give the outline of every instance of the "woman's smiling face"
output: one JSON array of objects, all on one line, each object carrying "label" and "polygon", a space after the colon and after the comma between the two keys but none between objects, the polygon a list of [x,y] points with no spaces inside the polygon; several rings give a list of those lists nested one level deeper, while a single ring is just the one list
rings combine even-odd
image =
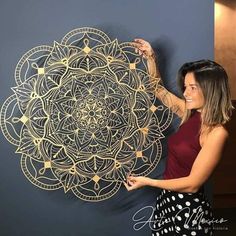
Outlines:
[{"label": "woman's smiling face", "polygon": [[196,81],[193,73],[187,73],[185,77],[184,84],[185,89],[183,94],[185,98],[186,104],[186,108],[192,110],[190,109],[195,109],[199,111],[201,111],[205,103],[203,94],[201,89],[199,85]]}]

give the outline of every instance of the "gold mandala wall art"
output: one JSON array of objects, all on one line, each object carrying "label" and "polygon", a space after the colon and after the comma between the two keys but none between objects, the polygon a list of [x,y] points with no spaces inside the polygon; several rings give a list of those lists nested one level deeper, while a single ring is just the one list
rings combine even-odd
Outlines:
[{"label": "gold mandala wall art", "polygon": [[63,189],[65,193],[71,191],[79,198],[86,201],[101,201],[109,198],[116,194],[128,174],[147,175],[153,171],[161,158],[162,150],[161,140],[164,136],[163,131],[167,129],[172,119],[172,113],[154,97],[152,80],[148,74],[145,60],[136,53],[131,43],[118,43],[118,39],[112,40],[103,32],[94,28],[78,28],[66,34],[60,43],[54,42],[53,46],[39,46],[30,50],[23,55],[16,66],[15,77],[16,86],[12,88],[13,94],[2,104],[0,122],[2,131],[6,139],[17,148],[15,152],[21,154],[21,167],[24,174],[30,182],[40,188],[47,190]]}]

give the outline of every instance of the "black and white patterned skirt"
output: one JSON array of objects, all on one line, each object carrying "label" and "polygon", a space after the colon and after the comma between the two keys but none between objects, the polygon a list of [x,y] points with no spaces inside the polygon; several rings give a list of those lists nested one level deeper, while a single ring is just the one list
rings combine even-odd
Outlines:
[{"label": "black and white patterned skirt", "polygon": [[211,207],[202,190],[196,193],[182,193],[171,191],[166,190],[162,190],[160,194],[157,199],[155,211],[153,217],[153,223],[152,236],[166,235],[167,236],[177,235],[186,236],[195,236],[212,235],[213,223],[213,219]]}]

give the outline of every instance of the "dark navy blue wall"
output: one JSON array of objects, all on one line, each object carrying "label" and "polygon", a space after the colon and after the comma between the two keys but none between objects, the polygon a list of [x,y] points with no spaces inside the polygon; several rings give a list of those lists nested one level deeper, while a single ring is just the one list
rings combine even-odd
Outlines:
[{"label": "dark navy blue wall", "polygon": [[[2,0],[0,8],[0,102],[2,104],[6,98],[12,94],[10,87],[15,86],[14,77],[14,70],[17,62],[26,51],[38,45],[53,45],[53,40],[60,41],[63,36],[72,29],[86,26],[98,28],[108,34],[111,39],[118,38],[119,42],[130,41],[136,37],[142,37],[151,42],[160,55],[159,59],[164,82],[172,91],[177,92],[175,78],[178,67],[184,62],[204,58],[213,59],[213,0],[128,0],[6,0]],[[157,190],[144,189],[129,193],[123,188],[111,199],[98,203],[90,203],[82,201],[69,194],[65,194],[61,191],[50,192],[42,190],[32,185],[25,177],[21,171],[19,154],[15,154],[15,148],[0,134],[0,229],[0,236],[16,236],[20,235],[29,236],[33,235],[48,236],[54,235],[61,236],[89,236],[93,235],[120,236],[139,236],[150,235],[150,230],[147,225],[138,231],[134,230],[132,217],[136,211],[143,207],[154,204]],[[156,177],[162,173],[164,166],[163,159],[154,174]],[[144,213],[148,218],[148,212]]]}]

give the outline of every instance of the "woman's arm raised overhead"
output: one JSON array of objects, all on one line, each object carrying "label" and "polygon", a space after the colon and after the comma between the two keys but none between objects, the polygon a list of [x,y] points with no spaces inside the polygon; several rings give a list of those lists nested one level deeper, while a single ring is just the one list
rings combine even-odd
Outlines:
[{"label": "woman's arm raised overhead", "polygon": [[168,107],[175,113],[180,117],[182,117],[184,113],[185,109],[185,101],[182,99],[178,97],[169,91],[162,85],[161,76],[157,65],[158,63],[155,53],[150,44],[146,41],[142,39],[135,39],[133,44],[139,54],[143,56],[147,61],[148,71],[152,81],[150,82],[155,85],[153,91],[155,95],[164,105]]}]

